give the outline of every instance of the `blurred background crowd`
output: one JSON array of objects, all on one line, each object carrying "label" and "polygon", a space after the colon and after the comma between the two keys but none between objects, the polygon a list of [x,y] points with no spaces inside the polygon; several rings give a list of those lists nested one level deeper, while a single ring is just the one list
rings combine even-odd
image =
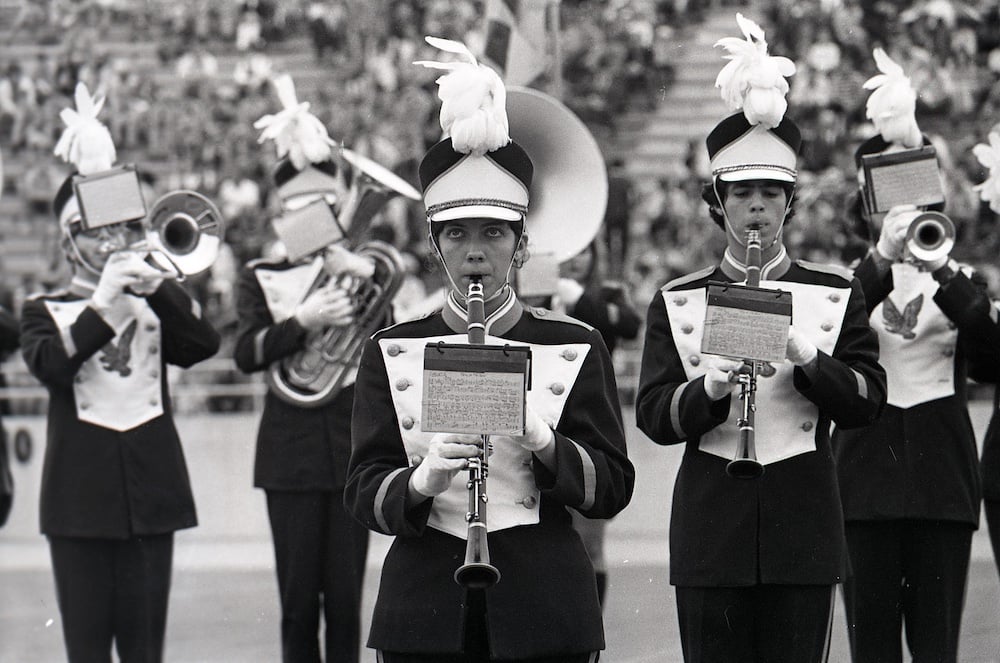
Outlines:
[{"label": "blurred background crowd", "polygon": [[[58,286],[67,276],[49,206],[54,191],[68,171],[51,153],[62,128],[58,111],[68,106],[77,80],[107,97],[103,115],[119,150],[119,162],[137,163],[159,193],[187,187],[210,196],[222,210],[227,226],[225,249],[210,273],[193,282],[221,330],[236,328],[231,289],[240,264],[267,252],[273,238],[269,222],[276,210],[269,173],[275,159],[272,145],[259,146],[253,121],[281,108],[268,81],[276,73],[291,73],[299,96],[327,126],[331,136],[415,183],[415,166],[425,149],[439,138],[435,72],[412,66],[412,61],[439,57],[423,41],[424,34],[459,39],[479,53],[484,39],[483,0],[0,0],[0,142],[4,163],[4,194],[0,206],[0,302],[17,312],[25,295]],[[605,232],[599,239],[599,277],[620,280],[641,313],[658,287],[675,276],[709,265],[723,241],[700,198],[701,183],[708,178],[702,133],[691,136],[686,154],[653,173],[629,159],[636,131],[670,93],[684,63],[676,59],[677,44],[693,40],[711,15],[726,14],[726,35],[739,35],[732,15],[741,10],[765,26],[771,52],[793,58],[799,69],[791,81],[790,112],[803,130],[805,144],[797,194],[797,215],[788,228],[788,243],[800,258],[848,265],[867,249],[847,213],[857,190],[852,150],[874,132],[865,117],[865,80],[876,73],[871,49],[882,45],[911,77],[919,95],[917,119],[937,148],[945,173],[949,213],[959,230],[956,258],[975,264],[1000,292],[996,219],[972,188],[986,176],[971,152],[1000,119],[1000,9],[995,1],[979,0],[561,0],[560,9],[561,98],[591,129],[608,158],[611,186]],[[440,280],[428,255],[421,207],[396,198],[382,212],[377,231],[407,254],[412,273],[399,314],[416,314]],[[707,88],[724,62],[717,50]],[[553,88],[552,72],[539,83]]]}]

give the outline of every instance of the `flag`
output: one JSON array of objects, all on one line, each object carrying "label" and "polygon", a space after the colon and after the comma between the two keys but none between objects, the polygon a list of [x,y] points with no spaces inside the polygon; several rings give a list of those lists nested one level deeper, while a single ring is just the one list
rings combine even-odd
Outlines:
[{"label": "flag", "polygon": [[550,0],[487,0],[485,11],[485,43],[483,57],[501,73],[506,85],[528,85],[546,70],[546,11]]}]

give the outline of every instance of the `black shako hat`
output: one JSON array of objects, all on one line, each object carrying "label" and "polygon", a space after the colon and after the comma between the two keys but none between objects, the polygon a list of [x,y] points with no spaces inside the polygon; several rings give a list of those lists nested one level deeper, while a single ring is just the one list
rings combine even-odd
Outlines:
[{"label": "black shako hat", "polygon": [[712,175],[726,182],[763,179],[795,183],[797,174],[796,163],[801,144],[800,130],[790,118],[784,116],[776,127],[769,129],[760,124],[751,124],[741,110],[720,121],[706,139]]},{"label": "black shako hat", "polygon": [[420,162],[418,172],[427,215],[430,221],[441,221],[459,218],[482,217],[513,221],[522,220],[526,214],[533,173],[533,165],[528,155],[520,145],[512,141],[501,147],[481,155],[456,151],[449,136],[431,147]]}]

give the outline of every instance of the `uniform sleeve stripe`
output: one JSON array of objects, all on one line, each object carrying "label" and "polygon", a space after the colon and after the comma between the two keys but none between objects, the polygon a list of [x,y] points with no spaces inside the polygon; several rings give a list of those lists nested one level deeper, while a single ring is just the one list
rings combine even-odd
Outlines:
[{"label": "uniform sleeve stripe", "polygon": [[991,320],[994,324],[998,324],[998,317],[1000,317],[1000,311],[999,313],[996,305],[991,305],[990,308],[989,315]]},{"label": "uniform sleeve stripe", "polygon": [[69,326],[59,328],[60,335],[67,357],[72,358],[78,353],[72,335],[70,326]]},{"label": "uniform sleeve stripe", "polygon": [[264,340],[267,332],[266,328],[259,331],[254,338],[254,359],[255,365],[260,366],[264,364]]},{"label": "uniform sleeve stripe", "polygon": [[585,449],[575,442],[573,444],[581,458],[583,477],[584,498],[578,510],[585,511],[591,509],[596,501],[596,481],[597,483],[596,469],[593,461]]},{"label": "uniform sleeve stripe", "polygon": [[390,486],[396,476],[409,468],[398,468],[385,477],[378,489],[374,501],[374,516],[379,527],[384,533],[389,533],[390,530],[383,511],[384,502]]},{"label": "uniform sleeve stripe", "polygon": [[683,394],[692,382],[689,381],[676,388],[671,398],[669,410],[670,422],[678,439],[687,439],[687,435],[681,426],[680,421],[680,402]]},{"label": "uniform sleeve stripe", "polygon": [[856,370],[852,369],[858,383],[858,392],[859,396],[863,399],[868,399],[868,389],[867,382],[863,375]]}]

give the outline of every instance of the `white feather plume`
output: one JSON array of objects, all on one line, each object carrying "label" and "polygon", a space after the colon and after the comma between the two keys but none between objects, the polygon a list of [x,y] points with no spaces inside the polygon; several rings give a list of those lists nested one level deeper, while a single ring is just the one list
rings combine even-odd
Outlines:
[{"label": "white feather plume", "polygon": [[989,141],[988,145],[980,143],[973,147],[973,153],[981,164],[988,169],[987,179],[974,187],[974,190],[979,191],[980,199],[988,203],[991,209],[996,213],[1000,214],[1000,135],[996,132],[990,132],[988,137]]},{"label": "white feather plume", "polygon": [[724,48],[727,52],[726,59],[730,60],[718,74],[715,84],[721,91],[722,99],[731,110],[743,110],[748,122],[753,125],[760,124],[768,128],[775,128],[781,121],[787,108],[785,96],[790,89],[786,78],[795,73],[795,65],[789,58],[768,55],[764,31],[754,22],[737,12],[736,19],[745,39],[729,37],[718,40],[714,46]]},{"label": "white feather plume", "polygon": [[60,117],[66,126],[55,147],[53,154],[74,165],[80,174],[88,175],[107,170],[112,167],[117,157],[115,146],[109,131],[97,118],[104,104],[104,97],[92,97],[84,82],[77,82],[74,95],[76,109],[66,108],[60,112]]},{"label": "white feather plume", "polygon": [[284,74],[271,80],[282,106],[282,110],[275,114],[268,114],[258,119],[253,126],[262,131],[257,142],[262,143],[271,140],[275,143],[278,159],[287,156],[297,170],[302,170],[312,164],[330,160],[332,153],[332,147],[338,144],[328,135],[327,129],[320,120],[309,111],[311,105],[307,102],[298,102],[293,81],[289,75]]},{"label": "white feather plume", "polygon": [[923,140],[915,118],[916,99],[917,95],[901,66],[894,61],[880,48],[876,48],[873,53],[876,64],[881,73],[870,78],[863,84],[864,89],[872,90],[866,104],[866,114],[887,143],[893,143],[912,148],[920,146]]},{"label": "white feather plume", "polygon": [[454,150],[460,152],[481,155],[507,145],[510,141],[508,117],[506,111],[506,91],[501,78],[493,69],[479,63],[466,46],[460,42],[427,36],[427,43],[443,51],[459,55],[462,60],[449,62],[417,61],[413,64],[449,71],[437,79],[438,95],[442,102],[440,114],[440,124],[445,135],[451,137]]}]

